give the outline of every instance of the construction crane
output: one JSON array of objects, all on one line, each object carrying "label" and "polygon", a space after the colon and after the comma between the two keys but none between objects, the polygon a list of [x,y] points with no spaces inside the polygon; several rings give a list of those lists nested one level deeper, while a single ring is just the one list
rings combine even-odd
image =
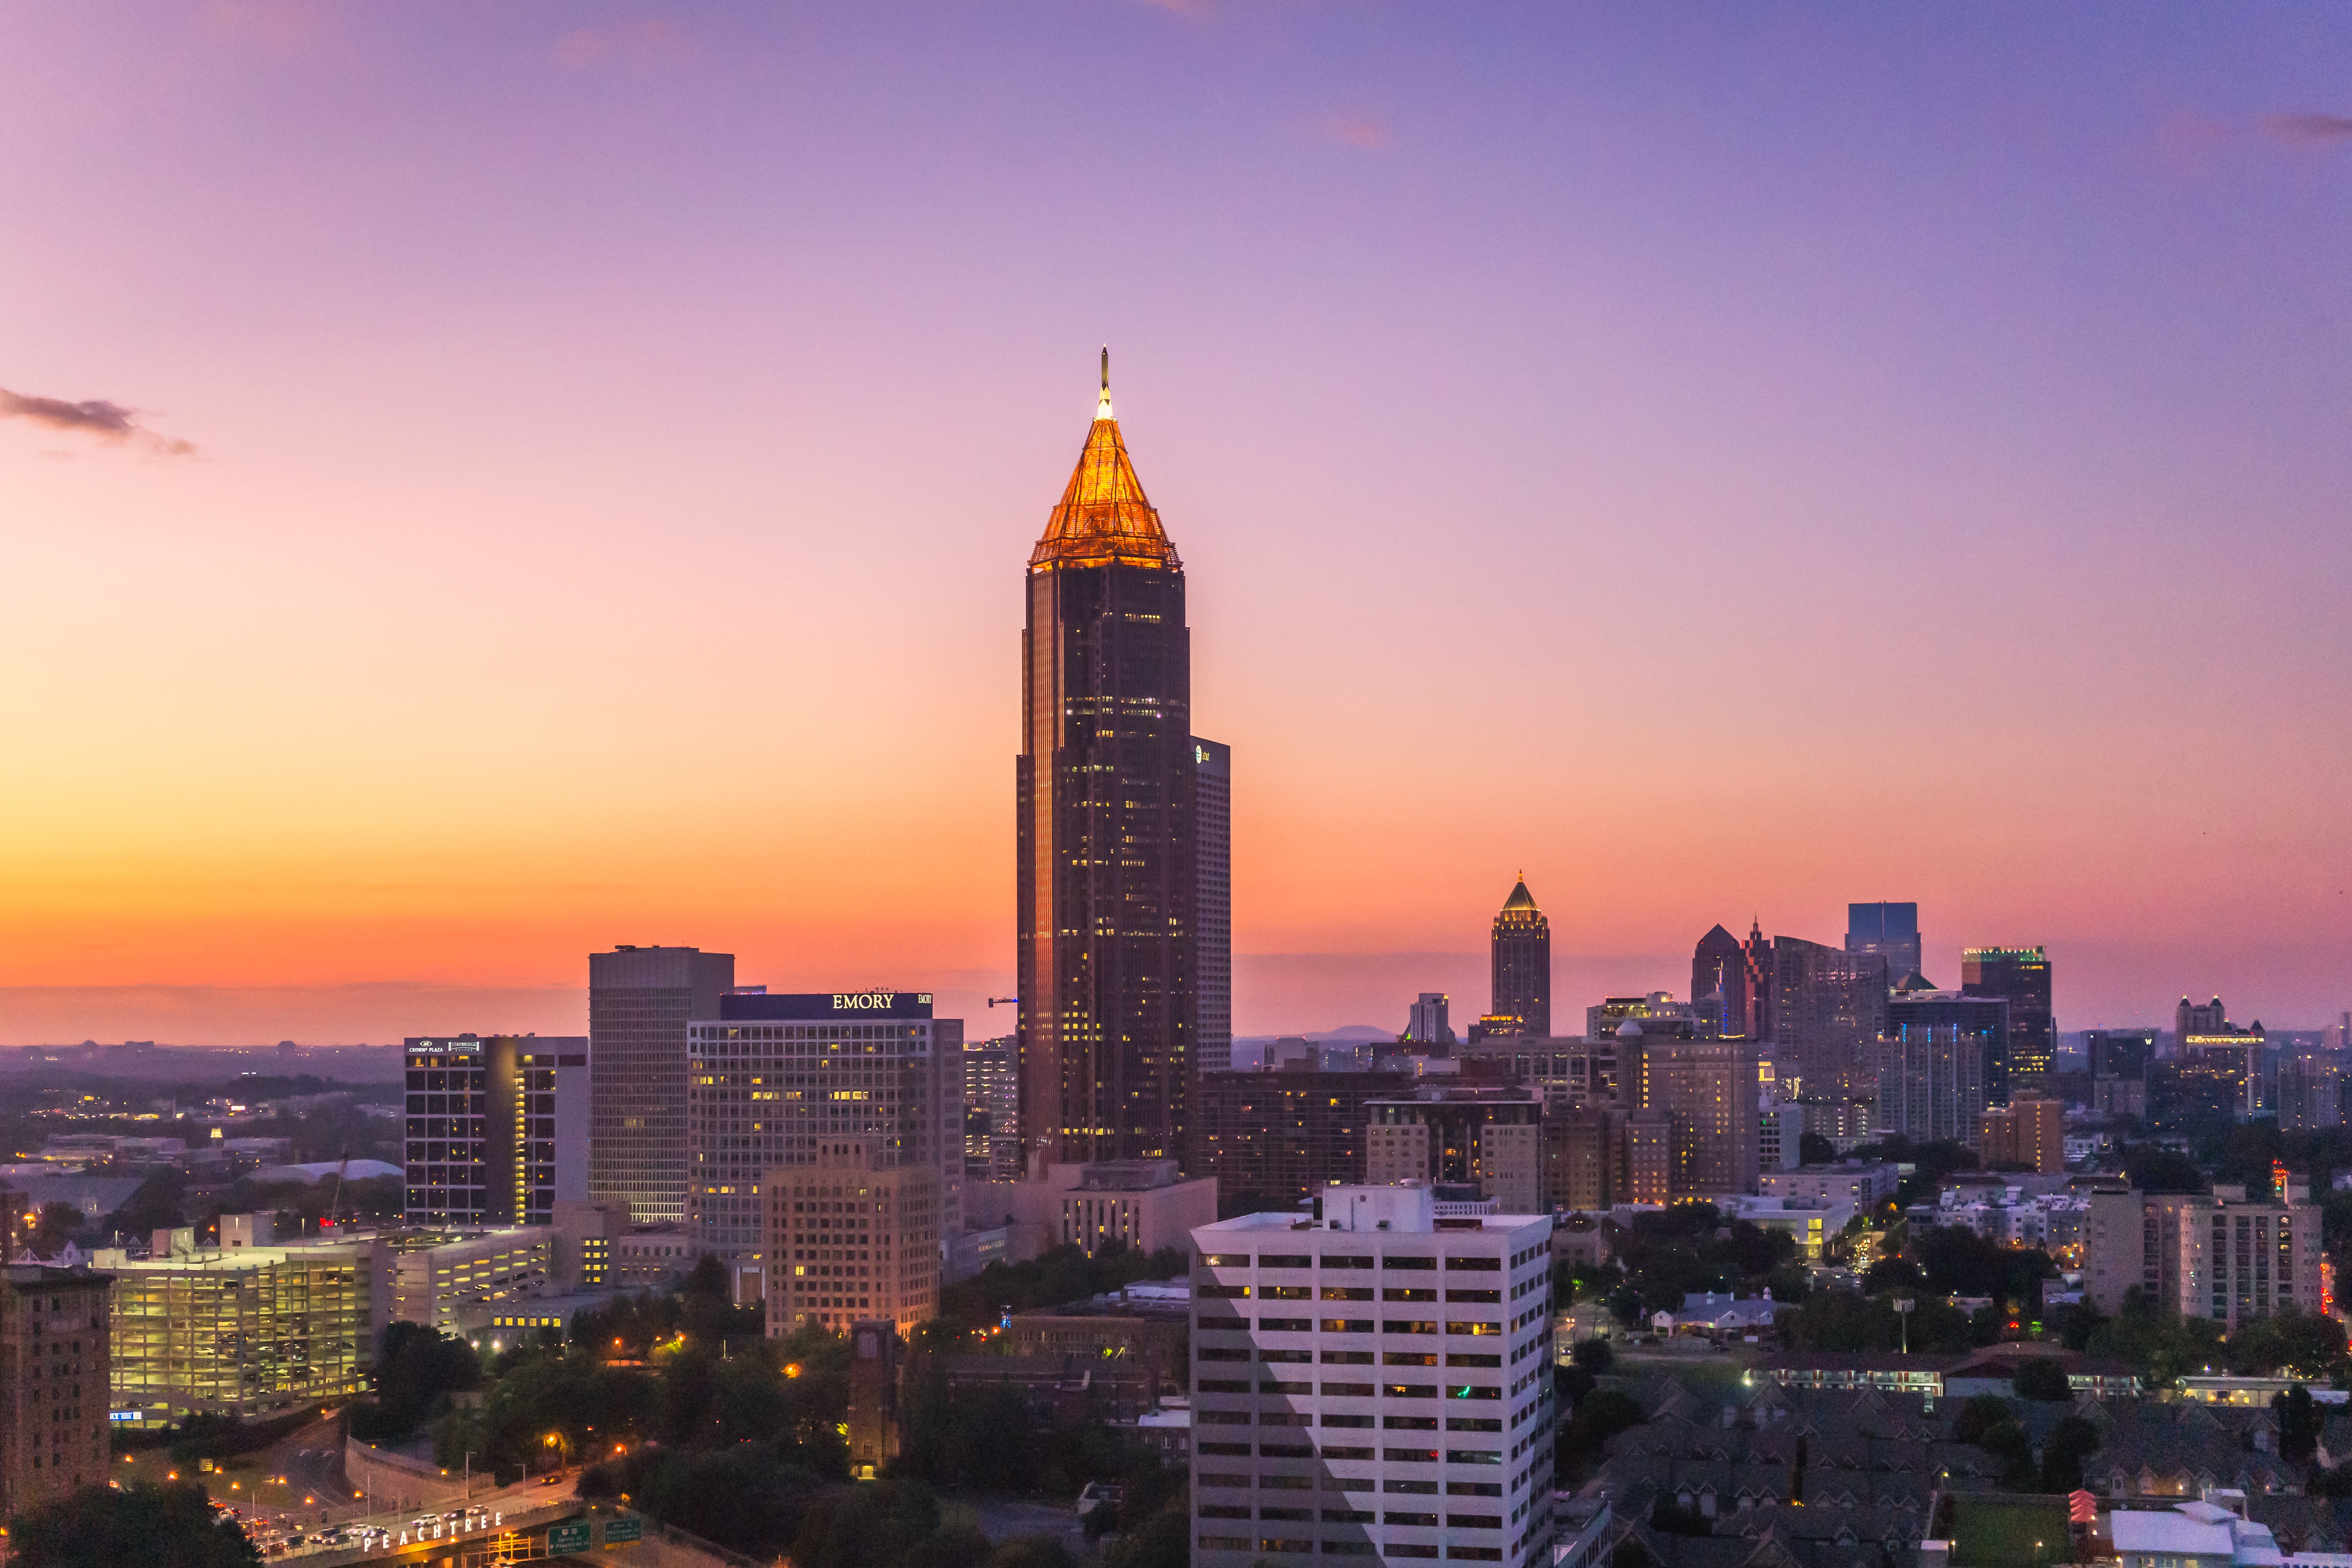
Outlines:
[{"label": "construction crane", "polygon": [[1007,1005],[1018,1005],[1018,1000],[1016,996],[1001,998],[991,997],[986,999],[987,1005],[991,1009],[1001,1003]]},{"label": "construction crane", "polygon": [[337,1169],[334,1187],[331,1192],[330,1206],[326,1221],[326,1228],[339,1228],[338,1220],[341,1190],[350,1160],[349,1148],[346,1144]]}]

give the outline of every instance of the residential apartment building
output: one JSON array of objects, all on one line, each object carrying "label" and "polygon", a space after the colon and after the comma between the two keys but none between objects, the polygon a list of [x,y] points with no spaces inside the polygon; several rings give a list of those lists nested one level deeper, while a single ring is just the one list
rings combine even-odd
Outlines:
[{"label": "residential apartment building", "polygon": [[1980,1164],[1989,1170],[2003,1165],[2024,1165],[2042,1175],[2063,1172],[2063,1103],[2029,1089],[2015,1089],[2009,1104],[1988,1108],[1980,1116],[1978,1152]]},{"label": "residential apartment building", "polygon": [[1195,1568],[1235,1568],[1328,1556],[1482,1562],[1528,1568],[1549,1552],[1553,1415],[1549,1368],[1550,1218],[1526,1215],[1439,1220],[1428,1187],[1341,1187],[1327,1193],[1320,1224],[1304,1224],[1286,1213],[1254,1215],[1197,1226],[1192,1332],[1194,1374],[1191,1468]]},{"label": "residential apartment building", "polygon": [[1803,1163],[1801,1142],[1804,1127],[1804,1110],[1799,1103],[1767,1101],[1759,1104],[1759,1166],[1760,1174],[1796,1169]]},{"label": "residential apartment building", "polygon": [[967,1181],[1006,1182],[1019,1180],[1024,1173],[1018,1110],[1019,1079],[1017,1044],[1012,1036],[966,1044],[962,1052],[964,1171]]},{"label": "residential apartment building", "polygon": [[810,1161],[770,1170],[761,1184],[767,1255],[766,1332],[773,1339],[810,1322],[844,1331],[855,1321],[876,1319],[904,1331],[938,1315],[942,1214],[938,1168],[929,1162],[898,1163],[887,1139],[868,1135],[829,1135],[819,1140]]},{"label": "residential apartment building", "polygon": [[1969,997],[1952,991],[1895,992],[1888,1004],[1886,1033],[1879,1042],[1874,1126],[1883,1132],[1899,1132],[1916,1142],[1948,1140],[1973,1145],[1981,1131],[1981,1116],[1988,1103],[1990,1061],[2008,1036],[2007,1004],[2002,999]]},{"label": "residential apartment building", "polygon": [[86,1486],[100,1485],[110,1479],[111,1426],[110,1276],[88,1268],[9,1264],[0,1296],[0,1518],[18,1513]]},{"label": "residential apartment building", "polygon": [[1900,1173],[1893,1162],[1865,1162],[1858,1159],[1827,1164],[1802,1165],[1793,1170],[1764,1173],[1759,1181],[1759,1190],[1764,1195],[1797,1199],[1837,1199],[1852,1201],[1861,1212],[1868,1214],[1895,1199],[1902,1180]]},{"label": "residential apartment building", "polygon": [[1551,1107],[1577,1107],[1618,1100],[1616,1037],[1612,1034],[1597,1038],[1540,1038],[1505,1035],[1474,1040],[1455,1049],[1454,1057],[1464,1076],[1476,1080],[1520,1085],[1532,1089]]},{"label": "residential apartment building", "polygon": [[2085,1223],[2084,1297],[2110,1315],[2120,1309],[2125,1291],[2136,1286],[2166,1310],[2212,1320],[2232,1333],[2243,1322],[2285,1310],[2319,1311],[2323,1232],[2321,1209],[2311,1203],[2308,1183],[2291,1179],[2284,1200],[2250,1199],[2243,1185],[2217,1184],[2210,1194],[2147,1194],[2122,1188],[2095,1189],[2089,1196]]}]

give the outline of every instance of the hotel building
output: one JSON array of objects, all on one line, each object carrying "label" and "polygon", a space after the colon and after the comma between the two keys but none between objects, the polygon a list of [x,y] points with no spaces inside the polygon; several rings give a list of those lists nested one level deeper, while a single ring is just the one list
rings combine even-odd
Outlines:
[{"label": "hotel building", "polygon": [[556,1204],[585,1201],[589,1186],[590,1075],[586,1037],[467,1036],[408,1038],[405,1043],[405,1211],[411,1225],[475,1226],[552,1224]]},{"label": "hotel building", "polygon": [[1549,1549],[1553,1415],[1548,1355],[1551,1221],[1549,1215],[1437,1218],[1428,1186],[1328,1188],[1314,1222],[1269,1212],[1195,1227],[1192,1477],[1195,1568],[1245,1568],[1262,1557],[1278,1564],[1320,1556],[1532,1564]]}]

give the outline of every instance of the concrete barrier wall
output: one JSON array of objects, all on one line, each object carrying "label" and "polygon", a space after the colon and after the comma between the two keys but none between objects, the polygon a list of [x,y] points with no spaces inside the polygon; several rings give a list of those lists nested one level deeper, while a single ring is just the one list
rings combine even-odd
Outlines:
[{"label": "concrete barrier wall", "polygon": [[[463,1500],[466,1489],[465,1479],[457,1475],[444,1476],[437,1466],[385,1451],[354,1438],[346,1437],[345,1471],[354,1489],[366,1494],[365,1506],[372,1514],[392,1506],[392,1499],[410,1500],[420,1510],[428,1504],[442,1507]],[[481,1478],[480,1490],[488,1490],[488,1478]]]}]

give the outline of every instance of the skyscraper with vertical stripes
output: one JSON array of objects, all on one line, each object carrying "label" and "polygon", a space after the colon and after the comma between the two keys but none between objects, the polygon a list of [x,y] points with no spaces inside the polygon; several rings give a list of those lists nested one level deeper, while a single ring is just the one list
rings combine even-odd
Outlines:
[{"label": "skyscraper with vertical stripes", "polygon": [[1075,468],[1028,562],[1023,658],[1023,736],[1016,767],[1018,1020],[1024,1142],[1032,1175],[1064,1163],[1183,1157],[1198,1027],[1198,898],[1201,869],[1183,567],[1134,470],[1111,405],[1106,350],[1100,398]]}]

